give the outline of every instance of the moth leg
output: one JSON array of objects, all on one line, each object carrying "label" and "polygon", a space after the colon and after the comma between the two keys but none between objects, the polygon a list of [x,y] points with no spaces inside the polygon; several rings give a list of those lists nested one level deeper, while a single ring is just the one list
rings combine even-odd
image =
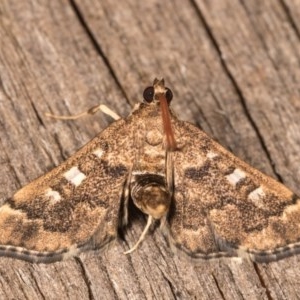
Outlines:
[{"label": "moth leg", "polygon": [[121,117],[105,105],[101,104],[90,108],[88,110],[78,114],[67,116],[61,115],[61,116],[48,113],[45,113],[46,116],[52,118],[62,120],[75,120],[82,117],[86,115],[91,115],[95,114],[99,110],[113,118],[115,120],[117,120],[121,118]]},{"label": "moth leg", "polygon": [[168,214],[165,214],[160,220],[160,231],[161,229],[164,233],[165,228],[168,226]]},{"label": "moth leg", "polygon": [[147,223],[139,239],[135,245],[130,249],[128,251],[124,252],[124,254],[128,254],[131,253],[137,249],[139,245],[144,239],[152,223],[153,219],[154,218],[150,215],[148,215],[148,218]]},{"label": "moth leg", "polygon": [[121,224],[121,228],[128,225],[128,210],[130,194],[130,185],[132,174],[132,168],[131,166],[129,174],[124,186],[123,199],[122,212],[121,210],[122,215]]}]

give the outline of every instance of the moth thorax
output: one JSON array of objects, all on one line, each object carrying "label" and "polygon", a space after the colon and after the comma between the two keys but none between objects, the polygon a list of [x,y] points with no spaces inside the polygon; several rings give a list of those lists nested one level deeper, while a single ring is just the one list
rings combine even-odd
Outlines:
[{"label": "moth thorax", "polygon": [[142,175],[135,175],[133,181],[131,185],[131,196],[134,203],[143,213],[150,215],[155,219],[159,219],[163,217],[168,211],[170,206],[171,198],[170,194],[166,186],[165,180],[163,176],[152,174],[144,174]]}]

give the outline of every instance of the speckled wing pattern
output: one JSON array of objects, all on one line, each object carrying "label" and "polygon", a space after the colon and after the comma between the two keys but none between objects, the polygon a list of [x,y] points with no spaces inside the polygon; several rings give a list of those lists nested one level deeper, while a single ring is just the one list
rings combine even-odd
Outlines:
[{"label": "speckled wing pattern", "polygon": [[210,258],[224,256],[244,256],[256,261],[265,262],[282,258],[300,252],[300,198],[283,185],[246,164],[211,139],[203,132],[191,124],[174,119],[173,123],[176,139],[180,144],[181,151],[174,152],[174,203],[170,217],[170,229],[171,241],[191,256],[201,258]]},{"label": "speckled wing pattern", "polygon": [[[119,155],[120,147],[128,154],[132,148],[130,139],[128,143],[110,138],[119,134],[125,136],[131,134],[123,119],[115,122],[70,158],[58,167],[19,190],[14,196],[6,201],[0,208],[0,255],[11,256],[34,262],[49,262],[63,259],[75,255],[85,249],[98,247],[102,247],[117,235],[117,231],[124,184],[128,175],[131,163],[128,155]],[[126,123],[131,123],[129,118]]]},{"label": "speckled wing pattern", "polygon": [[300,252],[300,206],[299,197],[281,184],[251,167],[223,148],[192,124],[178,120],[169,108],[173,93],[164,86],[164,81],[155,79],[153,85],[144,90],[145,102],[138,105],[129,117],[116,121],[80,150],[59,166],[21,189],[0,207],[0,255],[14,257],[35,262],[48,262],[65,259],[87,249],[100,248],[117,236],[118,229],[127,225],[129,200],[148,217],[148,222],[139,240],[126,254],[133,252],[141,242],[153,222],[160,221],[162,231],[170,242],[194,258],[214,258],[224,256],[244,256],[256,261],[267,262]]}]

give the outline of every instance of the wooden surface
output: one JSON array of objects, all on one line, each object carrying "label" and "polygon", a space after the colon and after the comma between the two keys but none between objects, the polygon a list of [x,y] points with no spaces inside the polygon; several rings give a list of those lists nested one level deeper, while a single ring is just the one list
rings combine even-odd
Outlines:
[{"label": "wooden surface", "polygon": [[[102,113],[75,121],[54,121],[45,117],[43,113],[67,114],[80,112],[99,103],[105,104],[122,116],[126,116],[136,102],[141,100],[142,90],[152,82],[153,78],[163,76],[174,94],[173,107],[180,117],[198,125],[220,143],[248,163],[281,181],[300,195],[300,42],[300,2],[296,0],[214,0],[168,1],[150,0],[146,1],[128,0],[121,1],[103,0],[39,0],[9,0],[0,2],[0,195],[3,201],[19,188],[60,163],[113,121]],[[122,252],[136,241],[146,221],[142,218],[135,221],[125,234],[125,240],[117,240],[104,251],[89,251],[78,258],[46,265],[37,265],[8,258],[0,258],[0,299],[300,299],[300,255],[268,264],[255,264],[245,260],[227,259],[201,262],[197,265],[171,250],[158,230],[149,236],[138,250],[126,257]]]}]

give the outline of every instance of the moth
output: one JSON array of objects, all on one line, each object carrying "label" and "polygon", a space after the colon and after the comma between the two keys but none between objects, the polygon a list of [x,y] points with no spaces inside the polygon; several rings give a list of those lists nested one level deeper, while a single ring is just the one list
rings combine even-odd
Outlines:
[{"label": "moth", "polygon": [[255,261],[266,262],[285,257],[299,252],[300,222],[300,212],[299,197],[283,185],[246,164],[225,149],[192,124],[179,120],[169,106],[172,99],[172,91],[165,87],[164,80],[155,79],[153,85],[144,90],[144,102],[138,104],[127,118],[117,120],[66,161],[48,173],[40,177],[18,191],[0,207],[0,255],[9,256],[34,262],[50,262],[68,258],[88,249],[101,248],[118,236],[118,230],[127,226],[129,217],[128,206],[131,201],[148,219],[143,233],[136,244],[127,253],[136,249],[154,222],[160,222],[160,228],[170,243],[194,258],[213,258],[225,256],[245,256]]}]

